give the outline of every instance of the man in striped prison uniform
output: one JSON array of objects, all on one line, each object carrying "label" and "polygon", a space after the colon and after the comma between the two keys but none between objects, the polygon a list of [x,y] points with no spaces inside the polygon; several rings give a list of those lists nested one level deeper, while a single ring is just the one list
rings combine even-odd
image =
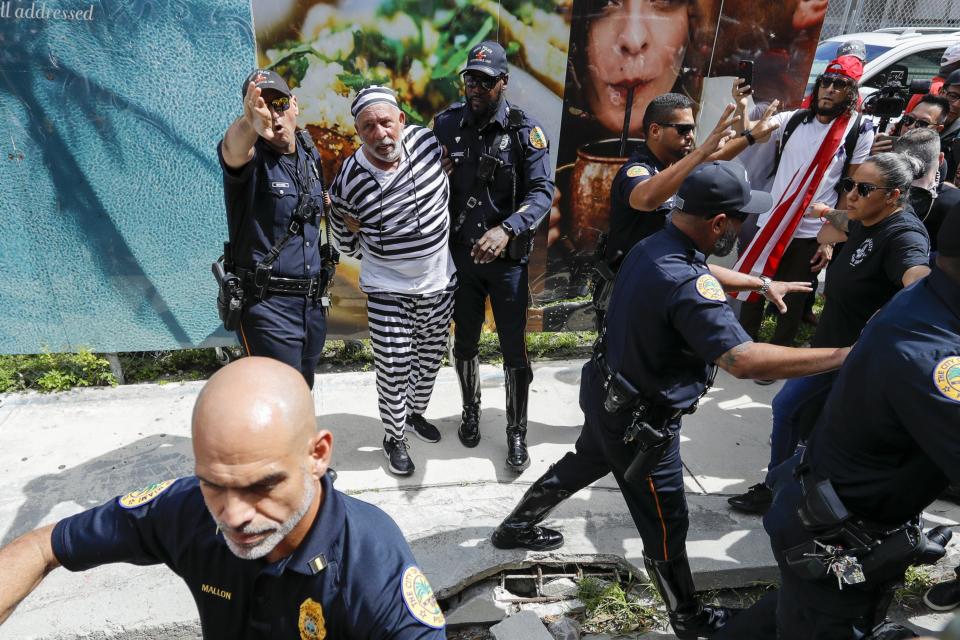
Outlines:
[{"label": "man in striped prison uniform", "polygon": [[361,257],[360,289],[367,294],[369,330],[374,353],[380,413],[386,432],[382,445],[391,473],[410,476],[416,468],[408,453],[405,426],[412,426],[415,434],[425,442],[439,442],[440,432],[423,417],[446,346],[452,312],[456,270],[449,251],[448,180],[441,164],[441,147],[431,130],[405,122],[405,114],[400,110],[393,90],[376,85],[360,90],[350,109],[363,146],[343,163],[330,191],[333,206],[330,218],[334,236],[344,254]]}]

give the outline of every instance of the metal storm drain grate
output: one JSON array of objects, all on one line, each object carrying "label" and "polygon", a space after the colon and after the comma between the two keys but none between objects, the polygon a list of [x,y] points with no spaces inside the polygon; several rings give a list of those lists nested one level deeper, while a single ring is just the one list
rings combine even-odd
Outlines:
[{"label": "metal storm drain grate", "polygon": [[620,569],[615,566],[589,565],[572,563],[560,565],[538,564],[523,569],[502,571],[497,577],[501,589],[497,592],[496,601],[508,603],[546,603],[574,599],[577,594],[576,588],[570,588],[571,582],[576,585],[585,578],[589,577],[611,582],[621,582]]}]

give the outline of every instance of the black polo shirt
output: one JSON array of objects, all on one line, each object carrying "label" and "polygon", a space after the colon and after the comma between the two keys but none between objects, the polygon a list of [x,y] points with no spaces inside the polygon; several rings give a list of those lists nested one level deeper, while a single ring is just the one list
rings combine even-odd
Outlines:
[{"label": "black polo shirt", "polygon": [[910,267],[929,263],[929,239],[923,225],[910,208],[907,208],[867,228],[857,221],[850,220],[847,240],[834,260],[825,285],[825,306],[811,344],[815,347],[845,347],[854,344],[864,326],[874,313],[902,289],[902,276]]},{"label": "black polo shirt", "polygon": [[641,240],[663,229],[669,212],[673,207],[674,195],[651,211],[643,211],[631,208],[629,202],[629,195],[635,187],[658,173],[666,167],[650,150],[644,141],[638,145],[634,154],[627,163],[622,166],[614,178],[611,189],[610,225],[605,256],[606,260],[612,260],[618,251],[622,252],[621,259]]},{"label": "black polo shirt", "polygon": [[831,479],[846,508],[862,518],[893,525],[904,523],[927,507],[949,483],[960,484],[960,370],[960,285],[934,266],[932,274],[898,294],[869,322],[841,369],[807,449],[807,459],[817,476]]},{"label": "black polo shirt", "polygon": [[396,524],[378,508],[335,491],[326,476],[323,480],[323,502],[310,531],[294,554],[275,562],[240,559],[230,551],[204,503],[196,477],[159,483],[58,522],[52,534],[53,551],[63,566],[74,572],[109,563],[124,562],[141,565],[165,564],[186,582],[197,603],[204,639],[333,638],[368,639],[439,640],[445,637],[443,617],[428,583]]}]

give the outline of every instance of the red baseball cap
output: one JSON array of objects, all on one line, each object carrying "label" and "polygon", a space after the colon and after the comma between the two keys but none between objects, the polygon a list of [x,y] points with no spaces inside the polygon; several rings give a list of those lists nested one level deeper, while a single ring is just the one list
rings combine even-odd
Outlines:
[{"label": "red baseball cap", "polygon": [[840,75],[848,78],[858,83],[863,74],[863,62],[858,58],[852,55],[844,55],[837,58],[828,64],[823,73]]}]

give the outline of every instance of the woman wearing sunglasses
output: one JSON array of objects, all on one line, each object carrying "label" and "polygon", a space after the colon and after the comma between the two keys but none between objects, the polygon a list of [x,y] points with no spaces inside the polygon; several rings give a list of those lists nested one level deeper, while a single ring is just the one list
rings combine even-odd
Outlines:
[{"label": "woman wearing sunglasses", "polygon": [[[883,153],[868,157],[850,176],[839,183],[846,196],[846,210],[839,211],[816,202],[807,209],[806,216],[827,219],[818,236],[820,243],[846,242],[833,261],[826,280],[825,303],[816,332],[811,342],[812,347],[844,347],[853,345],[869,319],[898,292],[929,273],[929,236],[906,200],[912,182],[926,173],[929,168],[916,158],[905,154]],[[787,381],[773,400],[770,470],[790,457],[800,441],[805,440],[820,414],[836,375],[835,371]],[[766,483],[758,483],[730,504],[738,510],[763,514],[770,505],[772,494]]]}]

